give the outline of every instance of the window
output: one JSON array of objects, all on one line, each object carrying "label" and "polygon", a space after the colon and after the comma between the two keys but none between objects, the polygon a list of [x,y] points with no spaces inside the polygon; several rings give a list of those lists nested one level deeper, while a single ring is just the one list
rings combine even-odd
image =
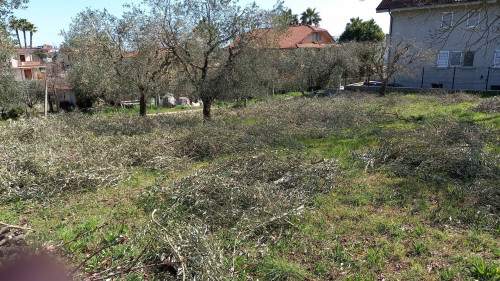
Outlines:
[{"label": "window", "polygon": [[480,12],[476,11],[472,12],[471,12],[468,14],[467,27],[472,28],[473,28],[479,25],[480,17]]},{"label": "window", "polygon": [[321,33],[313,33],[313,40],[311,41],[316,42],[321,42]]},{"label": "window", "polygon": [[466,67],[473,67],[474,63],[474,54],[476,54],[472,51],[467,51],[464,53],[463,66]]},{"label": "window", "polygon": [[447,29],[453,26],[453,16],[454,16],[453,12],[446,12],[442,14],[442,18],[441,27],[443,29]]},{"label": "window", "polygon": [[450,62],[450,66],[453,67],[460,67],[462,64],[462,57],[463,53],[460,51],[453,51],[451,55]]},{"label": "window", "polygon": [[500,68],[500,50],[496,50],[498,51],[495,51],[494,58],[493,67],[496,68]]},{"label": "window", "polygon": [[450,55],[448,51],[441,51],[438,55],[437,63],[437,67],[443,67],[441,68],[448,67],[449,59],[449,55]]}]

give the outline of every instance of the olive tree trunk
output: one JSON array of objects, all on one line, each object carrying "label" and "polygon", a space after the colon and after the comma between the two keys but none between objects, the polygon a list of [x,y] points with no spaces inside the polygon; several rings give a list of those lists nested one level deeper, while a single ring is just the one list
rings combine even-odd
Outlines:
[{"label": "olive tree trunk", "polygon": [[203,100],[202,98],[203,104],[203,114],[204,120],[208,121],[211,120],[211,107],[213,103],[214,100],[210,98],[204,98]]},{"label": "olive tree trunk", "polygon": [[144,93],[141,93],[140,104],[140,116],[146,116],[147,106],[146,101],[146,97]]}]

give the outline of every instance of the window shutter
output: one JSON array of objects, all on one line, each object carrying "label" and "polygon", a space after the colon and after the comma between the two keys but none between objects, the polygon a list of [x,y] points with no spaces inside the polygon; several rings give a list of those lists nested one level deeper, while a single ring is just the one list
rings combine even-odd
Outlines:
[{"label": "window shutter", "polygon": [[445,29],[449,28],[453,26],[453,12],[446,12],[442,14],[442,17],[441,28]]},{"label": "window shutter", "polygon": [[450,66],[453,67],[460,67],[462,64],[462,54],[464,54],[460,51],[453,51],[451,55],[450,62]]},{"label": "window shutter", "polygon": [[437,63],[437,67],[448,67],[449,59],[449,51],[441,51],[438,55]]},{"label": "window shutter", "polygon": [[470,67],[474,66],[474,54],[476,54],[472,51],[467,51],[466,53],[465,51],[463,66]]},{"label": "window shutter", "polygon": [[496,50],[498,51],[495,51],[494,60],[493,67],[496,68],[500,68],[500,50]]}]

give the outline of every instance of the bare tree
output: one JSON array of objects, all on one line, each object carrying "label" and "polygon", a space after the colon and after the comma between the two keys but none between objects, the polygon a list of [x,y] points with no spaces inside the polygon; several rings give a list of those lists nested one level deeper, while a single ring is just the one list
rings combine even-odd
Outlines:
[{"label": "bare tree", "polygon": [[413,75],[414,71],[412,65],[416,63],[424,63],[430,60],[432,52],[417,47],[417,44],[408,40],[401,39],[392,44],[385,42],[357,42],[349,43],[345,45],[355,56],[359,60],[359,64],[377,75],[381,82],[380,91],[380,95],[385,95],[386,89],[390,79],[396,75]]},{"label": "bare tree", "polygon": [[[153,23],[157,41],[165,48],[170,50],[181,66],[179,73],[189,81],[196,90],[196,94],[203,102],[203,115],[206,120],[211,119],[211,107],[215,100],[223,97],[227,94],[219,87],[214,87],[224,74],[224,69],[233,67],[239,55],[248,50],[256,31],[264,27],[269,27],[272,17],[253,4],[243,9],[232,0],[223,1],[209,0],[148,0],[147,3],[152,7],[149,21]],[[237,44],[231,44],[237,41]]]},{"label": "bare tree", "polygon": [[140,115],[146,115],[148,97],[154,95],[160,91],[163,86],[167,84],[166,78],[173,60],[172,52],[167,48],[158,45],[152,36],[153,29],[150,24],[139,9],[134,9],[120,18],[111,15],[106,11],[99,11],[87,10],[79,14],[71,26],[70,31],[64,33],[66,48],[71,50],[74,63],[70,76],[77,90],[81,92],[86,92],[92,96],[99,96],[106,92],[105,97],[138,97],[140,101]]}]

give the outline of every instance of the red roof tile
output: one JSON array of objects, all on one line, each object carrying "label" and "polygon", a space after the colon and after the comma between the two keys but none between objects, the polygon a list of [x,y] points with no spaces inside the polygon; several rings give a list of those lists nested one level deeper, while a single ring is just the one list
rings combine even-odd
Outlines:
[{"label": "red roof tile", "polygon": [[[319,27],[307,25],[301,25],[288,28],[288,30],[281,31],[280,30],[281,34],[276,34],[280,31],[274,30],[263,29],[256,32],[256,37],[261,37],[259,43],[262,47],[266,47],[275,46],[282,49],[293,49],[303,47],[321,47],[324,45],[328,45],[335,42],[334,38],[329,34],[327,30]],[[305,40],[312,32],[320,32],[329,38],[323,38],[323,41],[331,43],[318,43],[308,42]]]}]

